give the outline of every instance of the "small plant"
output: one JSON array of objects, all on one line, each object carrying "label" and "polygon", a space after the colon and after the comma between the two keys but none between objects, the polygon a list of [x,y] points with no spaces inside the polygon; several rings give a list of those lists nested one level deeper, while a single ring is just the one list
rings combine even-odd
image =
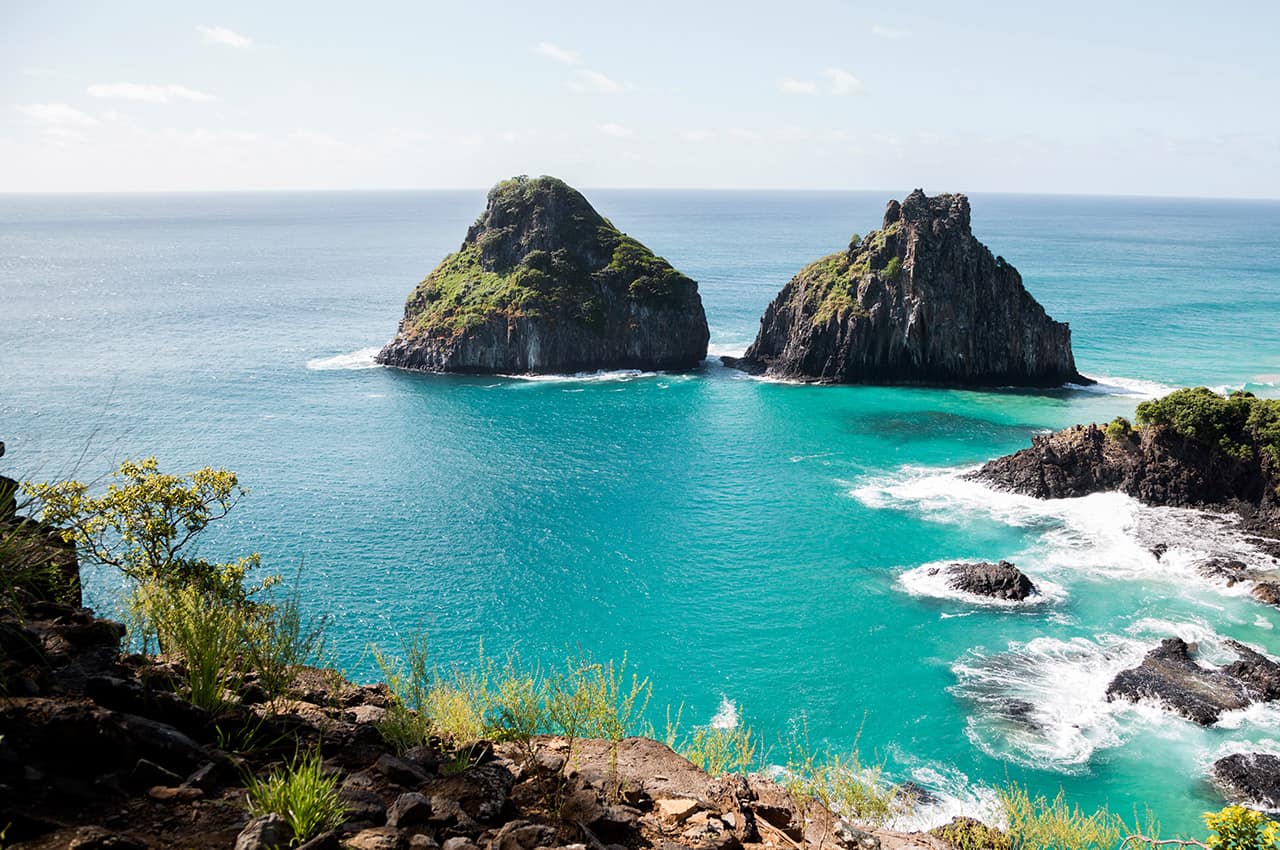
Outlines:
[{"label": "small plant", "polygon": [[838,815],[875,826],[883,826],[905,811],[900,788],[884,778],[882,763],[866,767],[862,762],[856,742],[847,754],[834,754],[827,750],[819,752],[809,745],[807,724],[802,724],[801,730],[788,741],[788,754],[784,786],[796,801],[814,801]]},{"label": "small plant", "polygon": [[273,771],[263,781],[249,775],[246,781],[248,808],[252,816],[274,813],[284,818],[293,831],[293,845],[299,845],[326,831],[340,826],[345,820],[347,808],[338,796],[339,778],[337,774],[325,771],[319,751],[314,750],[304,756],[296,756],[291,763]]},{"label": "small plant", "polygon": [[420,633],[404,644],[402,658],[387,655],[376,646],[372,648],[375,660],[393,697],[384,718],[379,724],[379,730],[388,743],[401,752],[428,742],[433,731],[428,711],[430,682],[426,636]]},{"label": "small plant", "polygon": [[139,621],[148,624],[163,651],[182,661],[186,675],[181,687],[181,694],[195,705],[215,713],[225,707],[228,692],[237,691],[243,679],[244,622],[240,610],[192,585],[178,586],[153,582],[138,588],[133,595],[131,604]]},{"label": "small plant", "polygon": [[901,274],[902,266],[902,260],[898,257],[894,256],[888,262],[881,272],[881,276],[886,280],[891,281],[896,281]]},{"label": "small plant", "polygon": [[1119,816],[1112,814],[1104,807],[1088,815],[1077,806],[1070,806],[1061,791],[1051,800],[1042,795],[1032,796],[1026,788],[1012,783],[996,792],[1007,821],[1007,834],[1012,850],[1111,850],[1120,842],[1125,830],[1124,822]]},{"label": "small plant", "polygon": [[[757,759],[757,741],[752,728],[738,720],[735,714],[732,723],[718,724],[695,727],[691,734],[679,746],[671,745],[684,757],[712,776],[720,776],[731,773],[745,774],[762,767],[763,758]],[[675,740],[670,725],[668,731],[668,740]]]},{"label": "small plant", "polygon": [[1004,832],[972,818],[960,817],[942,826],[929,830],[929,834],[941,839],[958,850],[1010,850],[1010,842]]},{"label": "small plant", "polygon": [[1131,423],[1126,417],[1118,416],[1105,426],[1104,432],[1106,437],[1118,441],[1123,441],[1128,440],[1135,434]]},{"label": "small plant", "polygon": [[1203,818],[1211,833],[1205,843],[1213,850],[1273,850],[1280,842],[1280,824],[1259,812],[1237,805],[1230,805],[1217,812],[1205,812]]}]

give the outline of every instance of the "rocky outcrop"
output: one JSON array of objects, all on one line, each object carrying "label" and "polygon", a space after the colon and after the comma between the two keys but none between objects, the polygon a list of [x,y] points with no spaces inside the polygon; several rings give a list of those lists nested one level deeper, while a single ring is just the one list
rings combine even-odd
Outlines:
[{"label": "rocky outcrop", "polygon": [[1225,398],[1202,388],[1178,391],[1163,399],[1138,405],[1139,418],[1151,421],[1136,430],[1121,422],[1107,426],[1081,425],[1033,438],[1031,447],[989,462],[970,476],[1001,489],[1039,498],[1072,498],[1105,491],[1122,491],[1149,505],[1232,510],[1243,517],[1246,530],[1280,538],[1280,452],[1274,444],[1273,417],[1280,417],[1280,402],[1242,397]]},{"label": "rocky outcrop", "polygon": [[582,195],[555,177],[519,178],[502,182],[489,192],[487,208],[469,230],[459,251],[446,257],[410,295],[396,336],[377,356],[377,362],[399,368],[435,372],[490,373],[550,373],[623,368],[675,370],[694,368],[705,359],[709,332],[696,284],[597,213]]},{"label": "rocky outcrop", "polygon": [[930,570],[931,575],[941,570],[946,572],[949,588],[996,599],[1019,601],[1024,600],[1037,592],[1033,582],[1013,564],[1002,560],[997,563],[983,562],[972,563],[964,562],[951,564],[947,567]]},{"label": "rocky outcrop", "polygon": [[1231,802],[1264,809],[1271,812],[1280,811],[1280,756],[1263,753],[1236,753],[1216,760],[1210,768],[1211,779]]},{"label": "rocky outcrop", "polygon": [[1223,712],[1244,708],[1256,702],[1270,702],[1280,697],[1280,664],[1240,643],[1229,639],[1226,644],[1237,656],[1237,660],[1226,666],[1215,668],[1202,667],[1192,658],[1193,646],[1178,638],[1168,638],[1148,653],[1140,665],[1119,673],[1109,685],[1106,694],[1108,701],[1123,700],[1131,702],[1152,701],[1201,725],[1210,725],[1217,722]]},{"label": "rocky outcrop", "polygon": [[1076,371],[1068,325],[1054,321],[1024,287],[1017,270],[983,246],[971,233],[969,200],[963,195],[926,196],[917,189],[901,203],[890,201],[880,230],[852,241],[847,250],[809,264],[785,286],[764,313],[758,335],[741,359],[725,358],[726,364],[780,378],[840,383],[915,384],[978,386],[998,385],[1052,387],[1068,382],[1092,383]]},{"label": "rocky outcrop", "polygon": [[246,774],[262,777],[299,753],[318,748],[326,772],[340,776],[339,797],[345,808],[341,825],[298,845],[305,850],[580,850],[611,847],[705,850],[755,850],[800,846],[847,850],[944,850],[949,845],[929,835],[859,827],[763,776],[711,776],[660,742],[638,737],[615,742],[542,736],[500,744],[480,742],[455,751],[438,740],[401,752],[384,739],[379,723],[390,700],[385,685],[353,685],[331,670],[304,667],[279,701],[257,702],[250,687],[213,715],[177,697],[184,675],[181,666],[145,656],[119,654],[123,626],[97,618],[87,609],[43,602],[29,605],[20,621],[0,613],[0,822],[7,826],[5,847],[44,850],[67,847],[142,850],[181,847],[235,847],[241,850],[266,850],[294,842],[292,828],[278,815],[251,817],[244,807]]}]

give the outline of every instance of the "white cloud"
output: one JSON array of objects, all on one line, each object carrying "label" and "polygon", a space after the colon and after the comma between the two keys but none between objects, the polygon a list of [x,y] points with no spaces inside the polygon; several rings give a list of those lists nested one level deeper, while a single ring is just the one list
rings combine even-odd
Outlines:
[{"label": "white cloud", "polygon": [[203,35],[206,42],[241,49],[249,48],[253,43],[250,38],[225,27],[199,25],[195,28]]},{"label": "white cloud", "polygon": [[610,93],[619,91],[622,87],[618,83],[601,72],[588,69],[580,69],[576,74],[575,79],[569,82],[569,86],[572,90],[582,92]]},{"label": "white cloud", "polygon": [[37,104],[16,105],[15,109],[28,118],[45,124],[78,127],[84,127],[93,126],[99,123],[95,118],[79,110],[65,104],[57,103]]},{"label": "white cloud", "polygon": [[614,123],[607,123],[599,126],[597,130],[606,135],[618,138],[626,138],[634,135],[634,129]]},{"label": "white cloud", "polygon": [[904,30],[878,24],[871,26],[871,32],[874,36],[888,40],[900,40],[909,37],[910,33]]},{"label": "white cloud", "polygon": [[787,77],[778,81],[777,85],[777,89],[781,92],[789,94],[812,94],[816,92],[817,88],[814,82]]},{"label": "white cloud", "polygon": [[711,137],[710,131],[703,129],[693,129],[685,132],[682,136],[687,140],[693,142],[701,142],[705,141]]},{"label": "white cloud", "polygon": [[573,51],[562,48],[554,44],[547,42],[540,42],[536,47],[537,52],[543,56],[566,65],[578,65],[581,61],[579,54]]},{"label": "white cloud", "polygon": [[214,96],[179,85],[171,84],[163,85],[124,83],[114,84],[95,84],[88,87],[87,92],[92,97],[130,100],[157,103],[168,103],[174,101],[204,102],[218,100]]},{"label": "white cloud", "polygon": [[837,95],[864,94],[864,87],[861,81],[849,71],[838,68],[828,68],[823,73],[828,80],[830,94]]}]

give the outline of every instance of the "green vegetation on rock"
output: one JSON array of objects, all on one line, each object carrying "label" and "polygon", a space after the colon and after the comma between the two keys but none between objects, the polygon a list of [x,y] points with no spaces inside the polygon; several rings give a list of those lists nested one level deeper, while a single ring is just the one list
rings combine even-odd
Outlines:
[{"label": "green vegetation on rock", "polygon": [[1106,436],[1117,441],[1128,440],[1133,436],[1134,432],[1131,422],[1127,418],[1120,416],[1116,416],[1111,422],[1107,424],[1104,430]]},{"label": "green vegetation on rock", "polygon": [[505,322],[520,318],[565,319],[601,330],[606,312],[602,297],[606,291],[653,306],[681,306],[696,289],[696,284],[635,239],[623,233],[595,211],[581,195],[558,179],[520,177],[498,183],[489,193],[489,207],[471,229],[461,249],[445,258],[418,286],[408,300],[404,333],[408,336],[456,337],[493,320]]},{"label": "green vegetation on rock", "polygon": [[1168,427],[1180,436],[1217,449],[1229,457],[1242,461],[1252,458],[1255,445],[1269,456],[1273,463],[1280,463],[1280,399],[1260,399],[1246,391],[1235,391],[1223,397],[1204,386],[1177,390],[1159,399],[1138,404],[1136,415],[1139,424]]}]

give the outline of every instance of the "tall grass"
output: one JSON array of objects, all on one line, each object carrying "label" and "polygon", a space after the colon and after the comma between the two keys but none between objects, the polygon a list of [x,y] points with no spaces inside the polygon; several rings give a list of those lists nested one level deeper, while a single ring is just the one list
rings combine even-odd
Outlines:
[{"label": "tall grass", "polygon": [[1032,795],[1027,788],[1012,782],[996,792],[1007,823],[1006,831],[1012,850],[1111,850],[1119,844],[1127,831],[1123,819],[1104,807],[1090,813],[1068,803],[1062,790],[1052,800],[1043,795]]},{"label": "tall grass", "polygon": [[314,750],[307,754],[295,757],[292,762],[273,771],[263,780],[250,775],[246,779],[248,811],[254,816],[274,813],[283,817],[293,830],[293,845],[301,844],[321,833],[339,826],[344,822],[348,810],[338,795],[339,778],[336,773],[325,772],[319,750]]},{"label": "tall grass", "polygon": [[283,695],[295,678],[300,667],[316,657],[323,647],[328,618],[311,619],[301,610],[297,591],[275,602],[241,600],[191,584],[154,581],[137,587],[131,600],[132,618],[142,634],[153,637],[161,650],[183,664],[186,679],[180,685],[184,696],[196,705],[215,713],[226,707],[240,691],[251,673],[272,703]]},{"label": "tall grass", "polygon": [[787,760],[783,784],[804,812],[806,801],[813,801],[837,815],[877,827],[885,825],[906,812],[907,807],[900,788],[885,777],[882,763],[864,764],[855,738],[853,747],[847,752],[834,752],[827,748],[817,749],[810,744],[806,722],[802,721],[799,728],[793,732],[787,746]]}]

